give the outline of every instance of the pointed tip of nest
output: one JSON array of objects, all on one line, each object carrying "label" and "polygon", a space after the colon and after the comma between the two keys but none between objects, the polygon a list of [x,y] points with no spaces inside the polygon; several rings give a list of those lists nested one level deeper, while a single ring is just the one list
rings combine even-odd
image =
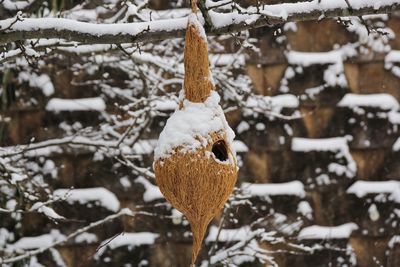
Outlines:
[{"label": "pointed tip of nest", "polygon": [[188,28],[187,26],[184,56],[185,75],[184,82],[185,98],[192,102],[203,102],[207,99],[214,87],[209,69],[208,50],[207,41],[203,27],[197,19],[196,15],[194,13],[189,16]]},{"label": "pointed tip of nest", "polygon": [[193,235],[193,239],[192,254],[191,264],[194,265],[196,261],[198,255],[201,249],[203,240],[207,229],[208,224],[210,223],[211,219],[209,219],[205,221],[194,221],[190,222]]}]

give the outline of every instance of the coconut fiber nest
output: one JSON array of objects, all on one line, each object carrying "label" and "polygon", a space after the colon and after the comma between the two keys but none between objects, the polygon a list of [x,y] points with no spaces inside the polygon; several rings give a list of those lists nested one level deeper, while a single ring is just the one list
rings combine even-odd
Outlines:
[{"label": "coconut fiber nest", "polygon": [[[214,90],[214,86],[209,68],[207,40],[202,26],[197,19],[195,12],[189,16],[185,45],[185,75],[184,86],[179,107],[168,120],[159,138],[155,153],[154,169],[158,186],[165,197],[174,207],[185,215],[190,223],[193,234],[192,265],[196,261],[207,227],[210,222],[221,209],[232,192],[237,179],[237,163],[235,154],[232,148],[232,143],[234,135],[227,123],[222,109],[219,105],[219,96]],[[191,8],[196,11],[196,7]]]}]

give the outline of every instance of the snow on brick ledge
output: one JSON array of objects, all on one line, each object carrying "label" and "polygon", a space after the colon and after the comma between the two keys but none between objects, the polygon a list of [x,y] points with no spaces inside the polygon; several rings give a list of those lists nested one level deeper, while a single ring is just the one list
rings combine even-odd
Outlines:
[{"label": "snow on brick ledge", "polygon": [[345,137],[324,138],[318,139],[306,138],[294,137],[292,141],[291,149],[296,152],[300,152],[321,151],[328,151],[335,152],[344,150],[348,150],[347,138]]},{"label": "snow on brick ledge", "polygon": [[391,199],[396,202],[400,204],[400,181],[390,180],[392,181],[358,181],[348,188],[347,191],[348,194],[354,194],[358,197],[361,198],[369,194],[388,194]]},{"label": "snow on brick ledge", "polygon": [[299,196],[297,197],[303,198],[305,195],[304,184],[299,181],[293,181],[291,182],[284,183],[264,184],[260,184],[242,183],[241,188],[247,192],[252,196],[265,197],[265,196],[288,195]]},{"label": "snow on brick ledge", "polygon": [[107,247],[112,250],[121,247],[127,246],[129,250],[132,250],[133,248],[145,245],[153,245],[157,237],[158,238],[159,234],[148,232],[139,232],[137,233],[123,233],[115,237],[106,240],[101,243],[100,248],[97,252],[95,256],[97,258],[103,254],[106,250]]},{"label": "snow on brick ledge", "polygon": [[58,189],[54,191],[54,196],[59,197],[63,197],[67,195],[67,202],[72,204],[77,202],[81,204],[85,204],[89,202],[97,202],[101,206],[109,210],[114,212],[118,211],[120,207],[120,203],[116,196],[113,193],[106,189],[101,187],[96,188],[74,189],[73,190],[67,189]]},{"label": "snow on brick ledge", "polygon": [[89,111],[87,110],[103,111],[106,109],[106,105],[104,101],[101,97],[96,97],[92,98],[69,99],[67,99],[53,98],[49,100],[46,106],[46,110],[49,111],[57,112],[64,111]]},{"label": "snow on brick ledge", "polygon": [[332,50],[334,51],[324,52],[308,52],[290,51],[286,53],[286,56],[289,64],[294,65],[298,65],[305,66],[305,67],[317,64],[334,64],[342,61],[343,55],[342,57],[342,52],[338,50]]},{"label": "snow on brick ledge", "polygon": [[338,104],[339,107],[347,107],[351,108],[358,107],[367,107],[378,108],[386,110],[397,110],[400,106],[398,102],[392,95],[383,93],[379,94],[357,94],[347,93],[341,100]]},{"label": "snow on brick ledge", "polygon": [[357,166],[355,162],[350,153],[349,148],[347,143],[348,139],[345,137],[324,138],[320,139],[301,138],[297,137],[292,139],[292,143],[291,147],[292,151],[299,152],[309,152],[313,151],[332,152],[336,152],[336,158],[345,158],[347,162],[345,166],[335,162],[331,162],[328,166],[329,173],[334,173],[340,176],[344,174],[348,177],[351,178],[355,176],[357,170]]},{"label": "snow on brick ledge", "polygon": [[298,236],[299,239],[309,239],[307,240],[319,239],[323,240],[328,239],[348,239],[352,233],[353,231],[358,229],[358,226],[354,223],[347,223],[338,226],[334,226],[332,227],[315,225],[303,228],[300,232]]}]

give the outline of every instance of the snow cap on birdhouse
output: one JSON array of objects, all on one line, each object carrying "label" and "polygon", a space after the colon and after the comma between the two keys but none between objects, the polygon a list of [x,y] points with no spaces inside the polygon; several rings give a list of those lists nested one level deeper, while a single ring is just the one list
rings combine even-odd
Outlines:
[{"label": "snow cap on birdhouse", "polygon": [[189,16],[186,37],[184,57],[185,72],[184,89],[180,96],[181,100],[179,107],[169,119],[159,137],[158,143],[155,149],[155,156],[154,167],[157,184],[167,200],[177,209],[185,215],[190,223],[193,234],[192,263],[193,265],[198,255],[208,225],[213,218],[221,209],[233,190],[237,177],[237,165],[236,156],[232,146],[234,135],[226,120],[222,109],[219,104],[220,98],[214,87],[209,67],[207,40],[204,30],[195,13]]}]

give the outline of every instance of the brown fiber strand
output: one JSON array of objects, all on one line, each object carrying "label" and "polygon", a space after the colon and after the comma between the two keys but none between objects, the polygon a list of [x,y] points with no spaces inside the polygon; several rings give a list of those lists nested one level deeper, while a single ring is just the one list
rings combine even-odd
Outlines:
[{"label": "brown fiber strand", "polygon": [[214,87],[214,86],[210,78],[207,41],[201,36],[196,26],[190,23],[190,20],[188,26],[186,33],[186,37],[184,55],[184,63],[185,73],[184,84],[185,98],[192,102],[203,102],[207,99]]},{"label": "brown fiber strand", "polygon": [[185,215],[190,223],[193,234],[192,264],[194,264],[200,249],[207,227],[210,222],[221,209],[233,190],[237,177],[237,165],[234,157],[229,147],[228,150],[230,160],[235,162],[225,163],[218,162],[211,154],[213,144],[218,141],[225,140],[226,144],[226,133],[222,131],[210,134],[210,140],[207,146],[193,152],[183,152],[178,147],[173,155],[163,160],[156,161],[154,165],[157,183],[161,191],[169,202],[177,209]]}]

